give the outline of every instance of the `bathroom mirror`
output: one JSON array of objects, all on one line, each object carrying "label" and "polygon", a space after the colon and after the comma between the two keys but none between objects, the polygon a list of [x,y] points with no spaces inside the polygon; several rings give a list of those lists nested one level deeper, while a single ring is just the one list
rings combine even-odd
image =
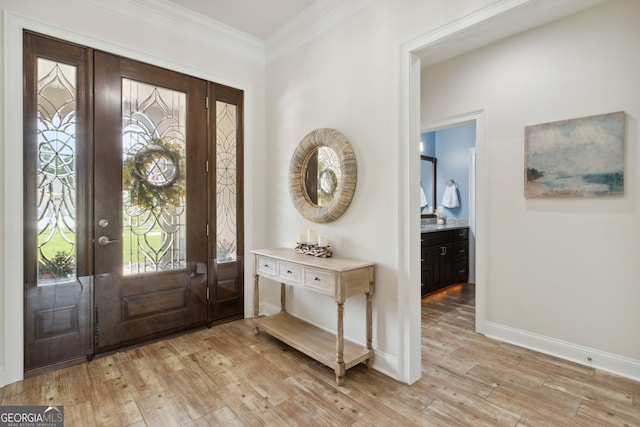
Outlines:
[{"label": "bathroom mirror", "polygon": [[350,144],[344,135],[334,129],[326,128],[321,128],[308,133],[299,143],[291,159],[289,170],[289,191],[294,205],[305,218],[316,223],[325,223],[333,221],[341,216],[349,205],[351,201],[355,190],[357,178],[357,167],[355,155]]},{"label": "bathroom mirror", "polygon": [[420,169],[421,191],[421,217],[435,217],[434,213],[436,208],[436,172],[437,158],[428,156],[422,155],[420,157]]}]

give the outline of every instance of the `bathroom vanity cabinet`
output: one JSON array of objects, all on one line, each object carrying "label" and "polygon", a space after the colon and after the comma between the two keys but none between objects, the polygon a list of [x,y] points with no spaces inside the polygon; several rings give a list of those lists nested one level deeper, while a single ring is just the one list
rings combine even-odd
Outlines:
[{"label": "bathroom vanity cabinet", "polygon": [[460,228],[448,229],[444,228],[421,233],[421,296],[437,291],[455,283],[466,282],[468,278],[469,259],[468,250],[468,228]]}]

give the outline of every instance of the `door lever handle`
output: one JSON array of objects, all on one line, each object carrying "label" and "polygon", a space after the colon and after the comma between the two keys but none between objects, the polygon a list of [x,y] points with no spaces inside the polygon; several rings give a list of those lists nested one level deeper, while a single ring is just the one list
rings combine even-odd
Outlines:
[{"label": "door lever handle", "polygon": [[99,244],[104,246],[110,244],[110,243],[119,242],[119,240],[111,240],[106,236],[102,235],[104,236],[100,236],[97,241],[98,243]]}]

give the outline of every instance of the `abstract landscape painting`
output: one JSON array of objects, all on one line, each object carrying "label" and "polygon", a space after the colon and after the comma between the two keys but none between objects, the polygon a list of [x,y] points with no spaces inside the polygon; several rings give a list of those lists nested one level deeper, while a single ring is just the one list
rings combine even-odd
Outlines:
[{"label": "abstract landscape painting", "polygon": [[588,197],[622,195],[624,187],[624,111],[600,115],[529,126],[525,126],[525,197]]}]

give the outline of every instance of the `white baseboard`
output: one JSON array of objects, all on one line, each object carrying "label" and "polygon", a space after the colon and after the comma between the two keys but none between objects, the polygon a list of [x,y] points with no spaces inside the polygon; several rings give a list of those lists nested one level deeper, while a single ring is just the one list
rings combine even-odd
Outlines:
[{"label": "white baseboard", "polygon": [[261,301],[259,305],[259,312],[263,315],[272,315],[277,313],[280,312],[281,307],[270,303],[265,301]]},{"label": "white baseboard", "polygon": [[510,327],[490,322],[485,322],[485,336],[516,345],[573,362],[638,381],[640,381],[640,360],[633,359],[576,344],[547,337]]},{"label": "white baseboard", "polygon": [[374,349],[374,358],[373,369],[396,380],[401,381],[400,376],[397,357],[389,355],[383,352],[378,351]]},{"label": "white baseboard", "polygon": [[5,382],[5,371],[4,366],[0,365],[0,387],[4,387],[6,385]]}]

